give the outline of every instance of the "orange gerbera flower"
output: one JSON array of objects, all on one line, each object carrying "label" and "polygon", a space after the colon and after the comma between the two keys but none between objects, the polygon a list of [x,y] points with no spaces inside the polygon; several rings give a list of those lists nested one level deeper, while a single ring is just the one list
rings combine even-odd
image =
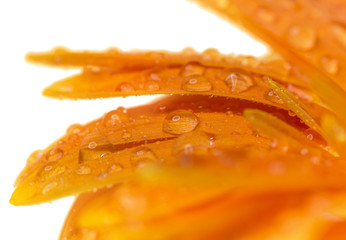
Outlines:
[{"label": "orange gerbera flower", "polygon": [[346,5],[342,0],[322,1],[303,0],[289,1],[255,0],[196,0],[201,4],[232,20],[266,42],[281,56],[274,54],[259,58],[248,56],[223,55],[212,48],[200,54],[190,49],[179,53],[163,52],[123,52],[115,49],[103,52],[75,52],[60,48],[44,53],[29,53],[26,60],[34,63],[60,67],[74,67],[83,69],[80,74],[56,82],[44,90],[44,95],[55,98],[81,99],[153,94],[169,95],[147,105],[128,109],[118,108],[87,124],[70,126],[65,135],[44,150],[32,153],[16,182],[16,188],[10,201],[15,205],[38,204],[71,195],[78,196],[67,218],[60,237],[61,240],[171,239],[346,239],[346,164],[345,160],[346,124],[346,84]]}]

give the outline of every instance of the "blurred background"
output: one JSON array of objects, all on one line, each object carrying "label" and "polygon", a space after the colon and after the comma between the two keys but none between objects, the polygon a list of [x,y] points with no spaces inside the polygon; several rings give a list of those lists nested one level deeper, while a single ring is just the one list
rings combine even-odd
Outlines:
[{"label": "blurred background", "polygon": [[62,70],[25,64],[24,57],[28,51],[44,51],[56,46],[63,46],[77,50],[102,50],[112,46],[118,47],[124,50],[143,49],[163,49],[173,51],[179,51],[188,45],[199,51],[212,47],[223,53],[249,54],[258,56],[267,52],[265,47],[223,20],[189,2],[182,0],[72,1],[63,0],[57,1],[22,1],[0,1],[0,63],[1,115],[0,119],[1,133],[0,137],[1,161],[0,223],[1,227],[0,238],[13,240],[26,239],[44,240],[57,239],[65,217],[73,200],[71,197],[40,205],[20,207],[11,206],[8,201],[13,190],[12,184],[20,170],[24,167],[27,157],[33,150],[45,148],[49,144],[65,133],[66,128],[73,123],[85,123],[101,116],[106,112],[121,106],[127,107],[140,104],[153,98],[152,96],[82,101],[75,101],[50,99],[40,96],[43,88],[53,82],[77,72],[76,70]]}]

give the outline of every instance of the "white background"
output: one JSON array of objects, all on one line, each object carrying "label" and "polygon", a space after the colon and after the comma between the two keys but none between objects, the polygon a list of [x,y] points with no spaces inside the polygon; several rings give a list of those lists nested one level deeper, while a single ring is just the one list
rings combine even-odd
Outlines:
[{"label": "white background", "polygon": [[24,165],[27,157],[33,150],[43,148],[65,133],[66,128],[73,123],[84,123],[100,116],[104,113],[120,106],[130,106],[148,101],[148,97],[141,98],[111,99],[83,101],[76,101],[48,99],[41,96],[42,89],[54,81],[76,72],[34,66],[25,63],[24,57],[27,52],[48,50],[55,46],[65,46],[72,49],[88,49],[101,50],[111,46],[116,46],[126,50],[135,49],[163,49],[178,51],[187,46],[192,46],[200,52],[209,47],[214,47],[225,53],[236,52],[234,53],[261,55],[266,51],[265,47],[239,31],[229,24],[189,2],[181,0],[72,1],[63,0],[57,1],[0,1],[0,113],[0,152],[0,239],[18,240],[23,239],[47,240],[56,239],[73,198],[67,198],[51,203],[25,207],[14,207],[7,203],[13,190],[12,185],[16,176]]}]

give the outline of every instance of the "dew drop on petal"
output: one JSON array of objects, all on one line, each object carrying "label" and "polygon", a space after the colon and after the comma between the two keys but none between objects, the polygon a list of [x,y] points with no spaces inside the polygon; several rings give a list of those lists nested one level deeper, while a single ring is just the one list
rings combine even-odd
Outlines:
[{"label": "dew drop on petal", "polygon": [[89,143],[88,146],[89,149],[95,149],[97,147],[97,143],[92,141],[92,142]]},{"label": "dew drop on petal", "polygon": [[53,182],[46,184],[42,190],[42,194],[44,195],[46,194],[57,186],[57,182]]},{"label": "dew drop on petal", "polygon": [[317,34],[315,29],[311,27],[302,25],[295,25],[291,27],[288,30],[286,37],[287,37],[287,41],[294,47],[301,50],[308,51],[306,50],[311,50],[316,44],[317,38]]},{"label": "dew drop on petal", "polygon": [[191,112],[186,110],[177,110],[168,114],[164,120],[163,125],[163,131],[164,131],[171,134],[181,134],[193,131],[197,126],[199,124],[199,120],[197,116]]},{"label": "dew drop on petal", "polygon": [[103,116],[102,123],[105,127],[111,127],[117,125],[121,123],[126,122],[130,119],[129,118],[127,114],[125,109],[122,107],[121,107],[117,109],[109,112]]},{"label": "dew drop on petal", "polygon": [[118,164],[113,164],[113,165],[109,167],[108,172],[108,173],[112,174],[117,173],[123,170],[124,168],[121,164],[117,163]]},{"label": "dew drop on petal", "polygon": [[134,92],[135,90],[134,86],[130,83],[129,83],[123,82],[125,83],[121,83],[117,88],[118,91],[125,92]]},{"label": "dew drop on petal", "polygon": [[139,147],[132,152],[130,156],[131,165],[135,168],[140,168],[144,166],[146,164],[150,162],[154,162],[157,158],[156,154],[149,148],[147,147]]},{"label": "dew drop on petal", "polygon": [[156,91],[160,90],[160,87],[158,82],[154,81],[147,81],[145,84],[144,88],[146,89],[144,90],[151,91]]},{"label": "dew drop on petal", "polygon": [[47,166],[43,169],[46,171],[50,171],[53,167],[50,165]]},{"label": "dew drop on petal", "polygon": [[231,72],[225,79],[225,82],[230,89],[232,93],[239,93],[245,91],[254,85],[254,84],[253,80],[251,76],[244,73]]},{"label": "dew drop on petal", "polygon": [[271,89],[267,91],[264,95],[264,97],[265,99],[274,103],[281,104],[285,103],[284,102],[277,94],[274,90]]},{"label": "dew drop on petal", "polygon": [[211,145],[210,137],[206,134],[203,132],[197,131],[193,131],[195,132],[190,132],[182,135],[178,137],[173,145],[172,149],[172,153],[177,156],[184,154],[185,155],[198,154],[202,154],[202,155],[207,153],[209,148]]},{"label": "dew drop on petal", "polygon": [[195,92],[201,92],[210,91],[212,88],[211,82],[205,77],[201,75],[193,75],[186,77],[183,81],[182,85],[182,89],[186,91]]},{"label": "dew drop on petal", "polygon": [[205,71],[205,67],[201,64],[198,62],[190,62],[188,63],[182,67],[181,72],[180,70],[180,75],[184,77],[190,76],[193,75],[203,75]]},{"label": "dew drop on petal", "polygon": [[208,61],[220,61],[222,60],[222,56],[218,50],[214,48],[210,48],[203,51],[202,56],[203,60]]},{"label": "dew drop on petal", "polygon": [[81,165],[76,171],[77,174],[80,175],[87,175],[91,173],[91,169],[90,167]]},{"label": "dew drop on petal", "polygon": [[50,162],[56,161],[63,157],[63,151],[61,149],[57,148],[54,148],[50,150],[46,153],[46,159]]},{"label": "dew drop on petal", "polygon": [[335,59],[325,56],[320,59],[320,62],[323,69],[328,73],[332,74],[336,74],[338,72],[339,68],[339,63],[337,59]]}]

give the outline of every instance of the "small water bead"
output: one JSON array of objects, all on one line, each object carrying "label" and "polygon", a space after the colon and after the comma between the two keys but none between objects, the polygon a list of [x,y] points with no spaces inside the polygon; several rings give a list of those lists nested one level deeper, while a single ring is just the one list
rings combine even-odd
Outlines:
[{"label": "small water bead", "polygon": [[197,126],[199,124],[199,120],[197,116],[191,112],[186,110],[177,110],[172,112],[167,115],[163,122],[163,131],[164,131],[171,134],[181,134],[193,131]]},{"label": "small water bead", "polygon": [[235,93],[239,93],[245,91],[254,85],[254,84],[253,80],[251,76],[247,74],[238,72],[232,72],[225,78],[225,82],[230,89],[231,89],[231,92]]},{"label": "small water bead", "polygon": [[97,147],[97,143],[95,142],[91,142],[88,144],[88,148],[91,149],[95,149]]},{"label": "small water bead", "polygon": [[42,190],[42,194],[44,195],[48,193],[48,192],[52,190],[57,186],[57,182],[52,182],[45,185],[45,186]]},{"label": "small water bead", "polygon": [[220,52],[216,49],[214,48],[210,48],[203,51],[202,55],[203,59],[203,60],[208,61],[220,61],[222,60],[222,56]]},{"label": "small water bead", "polygon": [[121,83],[117,88],[118,91],[125,92],[134,92],[135,90],[134,86],[130,83],[129,83],[123,82],[125,83]]},{"label": "small water bead", "polygon": [[327,72],[331,74],[336,74],[338,72],[339,68],[339,63],[337,59],[335,59],[325,56],[320,59],[320,62],[323,69]]},{"label": "small water bead", "polygon": [[142,167],[149,162],[153,162],[156,161],[157,157],[156,155],[150,148],[146,147],[139,147],[132,152],[130,156],[131,165],[135,168],[140,168]]},{"label": "small water bead", "polygon": [[125,140],[129,140],[131,137],[132,136],[131,133],[130,133],[126,131],[125,130],[122,134],[122,139]]},{"label": "small water bead", "polygon": [[346,26],[344,24],[338,23],[333,23],[330,27],[330,28],[332,32],[335,37],[336,40],[346,48]]},{"label": "small water bead", "polygon": [[212,89],[212,85],[210,81],[205,77],[201,75],[192,75],[185,78],[182,84],[182,89],[186,91],[195,92],[202,92],[209,91]]},{"label": "small water bead", "polygon": [[102,124],[106,127],[111,127],[121,123],[126,122],[130,119],[129,118],[127,114],[126,109],[122,107],[121,107],[117,109],[109,112],[104,116],[102,120]]},{"label": "small water bead", "polygon": [[47,161],[52,162],[56,161],[62,158],[63,156],[63,151],[59,148],[54,148],[50,150],[46,153],[46,157]]},{"label": "small water bead", "polygon": [[188,63],[182,67],[181,72],[180,70],[180,75],[184,77],[187,77],[193,75],[203,75],[205,71],[205,67],[201,64],[198,62],[190,62]]},{"label": "small water bead", "polygon": [[80,175],[87,175],[91,173],[91,168],[87,166],[82,166],[84,165],[80,166],[79,167],[76,171],[77,174]]},{"label": "small water bead", "polygon": [[259,20],[265,23],[272,23],[276,18],[276,14],[275,16],[274,12],[269,9],[265,7],[259,7],[255,12],[255,14]]},{"label": "small water bead", "polygon": [[108,173],[112,174],[120,172],[125,168],[120,164],[113,164],[110,168],[109,166]]},{"label": "small water bead", "polygon": [[195,132],[190,132],[182,135],[178,137],[174,144],[172,148],[172,154],[178,156],[184,154],[190,155],[193,154],[202,154],[202,155],[207,153],[209,148],[211,145],[211,140],[210,138],[206,133],[198,131],[193,131]]},{"label": "small water bead", "polygon": [[296,115],[296,113],[290,110],[289,109],[288,114],[290,117],[295,117]]},{"label": "small water bead", "polygon": [[309,26],[301,25],[296,25],[289,28],[286,37],[289,43],[296,48],[307,51],[307,50],[311,50],[316,44],[317,38],[317,34],[315,29]]},{"label": "small water bead", "polygon": [[145,84],[144,88],[146,89],[144,90],[151,91],[156,91],[160,90],[160,86],[159,83],[158,83],[155,81],[147,81]]},{"label": "small water bead", "polygon": [[50,171],[53,167],[50,165],[47,166],[43,169],[46,171]]},{"label": "small water bead", "polygon": [[264,94],[264,98],[272,102],[279,104],[283,104],[284,102],[277,94],[274,90],[271,89],[269,90]]},{"label": "small water bead", "polygon": [[313,134],[309,134],[306,136],[308,140],[309,139],[311,141],[312,141],[314,137],[313,138]]}]

